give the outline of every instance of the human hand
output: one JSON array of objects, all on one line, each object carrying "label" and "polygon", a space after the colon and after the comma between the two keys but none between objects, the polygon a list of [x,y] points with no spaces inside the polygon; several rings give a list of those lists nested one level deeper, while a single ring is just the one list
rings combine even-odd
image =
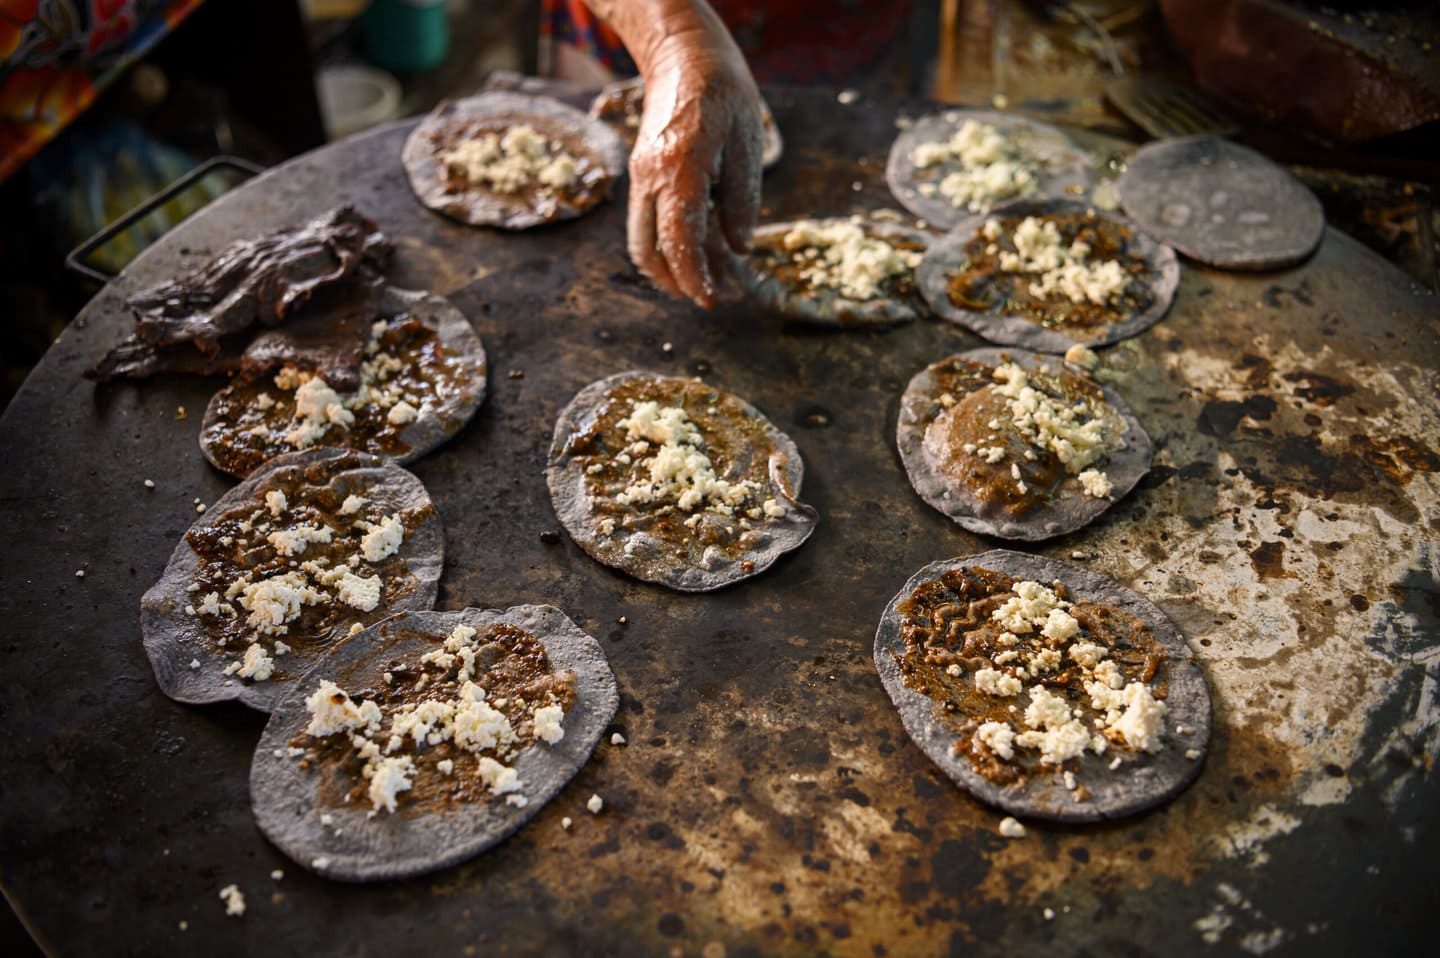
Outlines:
[{"label": "human hand", "polygon": [[716,301],[716,289],[731,256],[747,251],[759,208],[762,143],[760,96],[741,54],[721,26],[720,35],[703,28],[669,34],[653,50],[644,69],[646,88],[641,126],[630,159],[630,193],[628,215],[628,249],[633,262],[660,288],[710,309]]}]

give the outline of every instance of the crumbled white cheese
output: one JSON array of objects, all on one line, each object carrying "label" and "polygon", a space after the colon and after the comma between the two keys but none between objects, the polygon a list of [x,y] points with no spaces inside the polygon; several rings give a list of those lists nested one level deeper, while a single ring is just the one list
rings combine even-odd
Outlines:
[{"label": "crumbled white cheese", "polygon": [[1098,366],[1099,358],[1097,354],[1082,344],[1075,344],[1068,348],[1064,355],[1065,360],[1078,366],[1087,371],[1092,371]]},{"label": "crumbled white cheese", "polygon": [[1107,474],[1092,468],[1081,472],[1076,476],[1085,495],[1094,498],[1109,498],[1112,491],[1112,484]]},{"label": "crumbled white cheese", "polygon": [[375,764],[368,791],[373,807],[377,811],[383,807],[388,812],[392,813],[396,810],[398,793],[411,789],[413,784],[414,764],[409,756],[379,758]]},{"label": "crumbled white cheese", "polygon": [[1122,735],[1127,745],[1133,748],[1153,753],[1160,749],[1164,731],[1163,719],[1167,712],[1166,704],[1154,698],[1147,684],[1132,681],[1123,692],[1125,712],[1111,727]]},{"label": "crumbled white cheese", "polygon": [[1023,747],[1040,749],[1042,762],[1057,764],[1078,756],[1090,745],[1091,736],[1082,723],[1074,717],[1066,701],[1043,686],[1034,686],[1029,691],[1031,701],[1024,714],[1025,722],[1030,729],[1015,737],[1015,742]]},{"label": "crumbled white cheese", "polygon": [[683,512],[693,512],[703,507],[728,515],[759,491],[755,483],[748,479],[734,484],[717,476],[713,464],[701,447],[703,441],[698,428],[680,407],[661,407],[654,400],[635,403],[629,416],[619,421],[616,425],[626,431],[626,442],[644,440],[655,445],[654,453],[641,461],[642,475],[614,498],[623,505],[635,505],[671,500]]},{"label": "crumbled white cheese", "polygon": [[990,721],[981,724],[975,733],[975,739],[998,757],[1004,760],[1010,760],[1013,756],[1014,731],[1008,723]]},{"label": "crumbled white cheese", "polygon": [[913,273],[923,255],[920,251],[904,250],[877,236],[869,235],[859,217],[848,220],[824,223],[802,222],[785,233],[780,241],[780,247],[795,256],[801,279],[817,287],[833,288],[849,299],[863,301],[882,296],[886,281]]},{"label": "crumbled white cheese", "polygon": [[559,141],[550,141],[531,126],[522,124],[509,128],[504,134],[488,133],[463,141],[439,156],[439,160],[452,172],[475,184],[486,186],[500,193],[515,193],[527,187],[538,186],[542,192],[557,192],[573,186],[578,180],[578,158],[565,151]]},{"label": "crumbled white cheese", "polygon": [[362,539],[361,545],[364,558],[373,563],[381,561],[396,552],[403,541],[404,533],[404,525],[397,513],[382,518],[381,522],[368,531]]},{"label": "crumbled white cheese", "polygon": [[273,658],[258,643],[249,645],[244,656],[243,662],[237,671],[242,678],[249,678],[255,681],[267,681],[273,674],[275,664]]},{"label": "crumbled white cheese", "polygon": [[312,717],[306,729],[307,734],[316,737],[323,737],[367,726],[378,726],[381,720],[381,714],[377,704],[369,699],[356,704],[348,694],[329,679],[322,681],[314,693],[305,700],[306,707]]},{"label": "crumbled white cheese", "polygon": [[978,690],[987,694],[1000,697],[1006,697],[1018,694],[1022,690],[1023,685],[1018,678],[991,668],[982,668],[975,673],[975,685]]},{"label": "crumbled white cheese", "polygon": [[1110,417],[1104,416],[1103,401],[1087,397],[1074,404],[1055,397],[1032,384],[1030,374],[1017,364],[1007,361],[994,370],[995,389],[1005,400],[1010,419],[1019,435],[1035,450],[1049,452],[1061,463],[1069,474],[1077,475],[1108,455],[1115,437]]},{"label": "crumbled white cheese", "polygon": [[516,770],[503,764],[488,756],[480,756],[477,773],[486,786],[496,795],[519,792],[523,787]]},{"label": "crumbled white cheese", "polygon": [[288,444],[299,449],[306,448],[320,441],[332,425],[347,428],[354,423],[354,414],[349,410],[341,396],[317,374],[306,380],[295,392],[295,411],[292,426],[283,438]]},{"label": "crumbled white cheese", "polygon": [[436,762],[436,767],[442,774],[449,775],[453,773],[454,767],[454,762],[450,759],[445,759]]},{"label": "crumbled white cheese", "polygon": [[564,816],[566,817],[562,817],[561,823],[562,829],[568,830],[573,825],[573,820],[568,816]]},{"label": "crumbled white cheese", "polygon": [[1113,300],[1127,288],[1130,279],[1118,260],[1090,261],[1090,245],[1078,240],[1066,247],[1055,221],[1028,216],[1016,226],[1011,236],[1016,252],[1002,251],[999,256],[999,267],[1005,272],[1029,274],[1038,277],[1027,287],[1030,295],[1040,298],[1062,298],[1071,302],[1104,305]]},{"label": "crumbled white cheese", "polygon": [[1017,820],[1013,817],[1005,817],[1000,823],[998,829],[1000,835],[1007,838],[1014,839],[1024,838],[1027,832],[1024,826]]},{"label": "crumbled white cheese", "polygon": [[626,744],[626,739],[620,732],[614,732],[610,739],[611,744],[617,746],[621,746]]},{"label": "crumbled white cheese", "polygon": [[342,515],[352,515],[361,511],[369,500],[357,494],[351,494],[346,497],[339,510]]},{"label": "crumbled white cheese", "polygon": [[371,611],[376,608],[380,600],[382,589],[380,576],[364,577],[356,575],[346,570],[339,580],[336,595],[339,600],[361,611]]},{"label": "crumbled white cheese", "polygon": [[1004,601],[992,614],[991,618],[1007,631],[1017,636],[1027,634],[1039,628],[1048,628],[1052,612],[1068,608],[1070,603],[1060,598],[1052,589],[1037,582],[1027,580],[1018,582],[1011,586],[1012,596]]},{"label": "crumbled white cheese", "polygon": [[231,587],[242,583],[237,603],[248,612],[245,625],[260,633],[270,635],[285,635],[288,631],[288,624],[298,618],[304,606],[326,601],[327,596],[310,585],[302,572],[290,571],[281,575],[256,583],[240,580]]},{"label": "crumbled white cheese", "polygon": [[272,490],[265,493],[265,503],[272,517],[278,517],[285,512],[288,507],[288,503],[287,498],[284,492],[279,490]]},{"label": "crumbled white cheese", "polygon": [[294,556],[303,554],[311,543],[328,544],[333,540],[333,530],[324,524],[302,524],[290,528],[277,530],[268,534],[267,541],[280,556]]},{"label": "crumbled white cheese", "polygon": [[1083,668],[1094,669],[1107,654],[1105,647],[1089,642],[1077,642],[1068,649],[1068,656]]},{"label": "crumbled white cheese", "polygon": [[272,880],[279,881],[284,878],[284,872],[280,869],[271,870],[270,876]]},{"label": "crumbled white cheese", "polygon": [[537,738],[549,744],[555,744],[563,738],[564,732],[562,725],[564,714],[562,707],[558,705],[547,705],[534,710],[533,717],[534,732]]},{"label": "crumbled white cheese", "polygon": [[386,420],[393,425],[404,425],[415,421],[418,415],[418,410],[408,402],[402,399],[390,408],[387,413]]},{"label": "crumbled white cheese", "polygon": [[963,207],[975,212],[994,205],[1001,200],[1031,194],[1037,187],[1037,164],[1023,155],[1016,143],[994,126],[967,120],[945,141],[920,143],[911,157],[918,170],[940,165],[960,167],[943,176],[938,184],[925,184],[920,189],[927,194],[938,193],[958,208]]},{"label": "crumbled white cheese", "polygon": [[597,794],[592,794],[586,805],[587,810],[593,814],[599,814],[604,806],[603,799]]},{"label": "crumbled white cheese", "polygon": [[232,883],[221,889],[218,896],[225,903],[225,914],[229,917],[239,917],[244,915],[246,911],[246,904],[243,894],[239,889],[237,885]]}]

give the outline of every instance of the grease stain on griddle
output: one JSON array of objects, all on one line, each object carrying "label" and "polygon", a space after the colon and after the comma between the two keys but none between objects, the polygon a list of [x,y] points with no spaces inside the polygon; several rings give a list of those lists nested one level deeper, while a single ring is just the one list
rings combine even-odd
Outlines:
[{"label": "grease stain on griddle", "polygon": [[1231,435],[1245,416],[1256,422],[1269,420],[1278,408],[1273,398],[1262,394],[1258,394],[1243,400],[1214,400],[1206,403],[1201,411],[1197,425],[1202,434],[1224,438]]},{"label": "grease stain on griddle", "polygon": [[1282,378],[1287,382],[1296,385],[1295,394],[1313,405],[1321,407],[1330,407],[1341,398],[1353,394],[1356,390],[1355,386],[1328,375],[1311,371],[1297,371],[1285,374]]},{"label": "grease stain on griddle", "polygon": [[1250,552],[1252,566],[1260,579],[1294,578],[1292,574],[1285,571],[1284,564],[1285,547],[1283,542],[1276,540],[1262,543]]}]

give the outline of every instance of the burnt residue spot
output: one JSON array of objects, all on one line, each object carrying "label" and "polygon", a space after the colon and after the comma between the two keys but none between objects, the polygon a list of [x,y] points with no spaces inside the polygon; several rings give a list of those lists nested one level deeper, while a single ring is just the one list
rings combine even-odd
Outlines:
[{"label": "burnt residue spot", "polygon": [[986,852],[992,849],[981,846],[989,844],[982,839],[987,833],[976,832],[966,841],[950,839],[943,841],[930,859],[931,879],[937,891],[943,895],[957,897],[976,887],[985,880],[991,870],[991,864]]},{"label": "burnt residue spot", "polygon": [[1293,577],[1285,571],[1283,562],[1285,549],[1284,543],[1277,540],[1262,543],[1250,552],[1252,565],[1257,575],[1262,579],[1275,578],[1288,578]]},{"label": "burnt residue spot", "polygon": [[559,532],[554,530],[547,530],[539,533],[539,537],[542,543],[549,545],[558,544],[561,540],[561,536]]},{"label": "burnt residue spot", "polygon": [[817,405],[805,405],[796,410],[795,420],[807,428],[825,428],[831,425],[833,421],[833,414],[824,407]]},{"label": "burnt residue spot", "polygon": [[1165,465],[1155,465],[1141,481],[1140,489],[1151,489],[1160,486],[1177,474],[1177,470],[1173,467]]},{"label": "burnt residue spot", "polygon": [[645,836],[647,840],[663,844],[664,847],[671,849],[679,849],[685,847],[686,843],[684,839],[673,831],[667,823],[660,821],[656,821],[646,825]]},{"label": "burnt residue spot", "polygon": [[657,929],[662,935],[673,937],[682,934],[685,926],[683,920],[677,915],[673,913],[666,913],[660,917],[657,923]]},{"label": "burnt residue spot", "polygon": [[1268,420],[1277,409],[1275,401],[1266,395],[1255,395],[1239,401],[1212,401],[1205,404],[1199,416],[1198,427],[1203,434],[1220,437],[1229,437],[1245,416],[1256,421]]},{"label": "burnt residue spot", "polygon": [[1357,611],[1362,612],[1367,611],[1370,607],[1370,602],[1366,596],[1359,594],[1352,594],[1349,601],[1352,607]]},{"label": "burnt residue spot", "polygon": [[1075,861],[1082,864],[1089,862],[1090,858],[1089,851],[1085,847],[1077,846],[1069,849],[1069,855]]},{"label": "burnt residue spot", "polygon": [[1246,372],[1246,385],[1252,389],[1258,389],[1265,388],[1268,384],[1273,367],[1270,361],[1262,357],[1251,354],[1245,354],[1240,361],[1240,368]]},{"label": "burnt residue spot", "polygon": [[1266,306],[1276,309],[1284,308],[1286,298],[1296,303],[1307,306],[1312,306],[1313,302],[1308,285],[1302,282],[1297,288],[1289,289],[1276,285],[1269,286],[1262,296],[1262,300]]},{"label": "burnt residue spot", "polygon": [[1205,461],[1197,461],[1188,464],[1179,470],[1179,475],[1183,478],[1189,480],[1198,479],[1202,479],[1210,476],[1214,467],[1213,463]]},{"label": "burnt residue spot", "polygon": [[667,786],[675,774],[676,769],[674,765],[667,761],[660,761],[651,770],[649,777],[656,785],[663,787]]},{"label": "burnt residue spot", "polygon": [[1378,468],[1398,484],[1405,485],[1415,472],[1432,473],[1440,469],[1440,454],[1406,437],[1381,438],[1363,434],[1356,434],[1349,437],[1349,444],[1353,452],[1365,462]]},{"label": "burnt residue spot", "polygon": [[871,803],[871,799],[867,794],[852,786],[843,789],[837,792],[837,797],[852,802],[857,805],[863,807],[868,807]]},{"label": "burnt residue spot", "polygon": [[1298,385],[1295,394],[1316,406],[1328,407],[1345,396],[1355,392],[1355,386],[1340,381],[1332,377],[1313,372],[1298,371],[1287,374],[1283,377],[1287,382]]},{"label": "burnt residue spot", "polygon": [[[1348,453],[1332,455],[1326,453],[1322,439],[1316,432],[1305,436],[1282,436],[1276,440],[1274,448],[1275,463],[1290,473],[1292,480],[1302,483],[1306,491],[1324,498],[1330,498],[1340,492],[1353,493],[1363,491],[1367,486],[1366,470],[1359,456]],[[1307,472],[1310,482],[1306,483],[1295,471]]]}]

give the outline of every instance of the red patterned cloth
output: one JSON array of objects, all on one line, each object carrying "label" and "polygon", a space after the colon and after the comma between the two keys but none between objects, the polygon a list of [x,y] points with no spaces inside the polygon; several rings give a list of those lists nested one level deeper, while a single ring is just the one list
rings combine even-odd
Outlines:
[{"label": "red patterned cloth", "polygon": [[[758,83],[841,85],[855,81],[884,56],[903,31],[914,0],[710,0],[744,52]],[[581,0],[543,0],[541,37],[575,47],[621,77],[636,74],[636,68],[616,34],[595,16]]]},{"label": "red patterned cloth", "polygon": [[9,176],[93,102],[101,91],[193,10],[202,0],[0,0],[0,181]]}]

